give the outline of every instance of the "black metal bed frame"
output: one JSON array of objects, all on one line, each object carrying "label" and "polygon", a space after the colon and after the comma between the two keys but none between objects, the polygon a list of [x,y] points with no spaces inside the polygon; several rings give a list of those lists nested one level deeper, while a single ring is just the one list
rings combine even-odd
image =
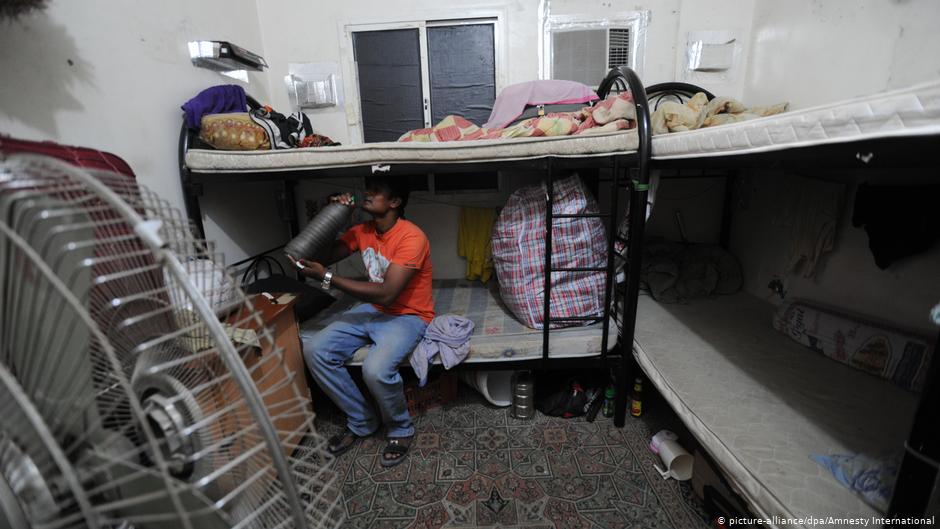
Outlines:
[{"label": "black metal bed frame", "polygon": [[[713,95],[696,86],[683,83],[664,83],[644,88],[638,76],[628,67],[612,69],[598,88],[598,93],[603,99],[612,90],[628,90],[633,94],[637,117],[638,146],[636,150],[604,158],[575,158],[545,157],[540,159],[489,163],[390,164],[394,173],[406,174],[418,172],[457,173],[487,170],[538,170],[546,172],[546,240],[543,312],[543,347],[541,357],[493,364],[466,364],[464,368],[516,369],[521,368],[563,369],[599,365],[611,368],[610,360],[620,361],[615,417],[615,424],[621,428],[625,423],[628,387],[637,367],[632,350],[640,285],[640,268],[652,158],[650,113],[664,100],[684,101],[700,90],[711,100]],[[940,148],[940,136],[914,136],[839,143],[744,155],[654,161],[657,169],[820,169],[921,168],[938,164],[923,161]],[[909,438],[904,446],[905,451],[888,517],[914,517],[926,514],[940,468],[940,337],[939,333]],[[179,136],[179,166],[186,210],[200,236],[204,236],[199,199],[205,183],[220,182],[276,181],[281,184],[278,199],[283,220],[289,224],[292,236],[299,232],[295,208],[294,186],[298,180],[320,177],[354,177],[371,175],[369,167],[290,171],[271,173],[192,174],[186,166],[185,155],[194,141],[194,135],[184,125]],[[556,218],[608,218],[608,258],[605,268],[555,268],[552,259],[552,228]],[[556,215],[553,211],[553,182],[559,172],[585,168],[606,168],[612,171],[610,213]],[[560,318],[551,317],[552,274],[559,272],[605,272],[604,315]],[[551,322],[592,321],[603,320],[601,356],[589,358],[552,358],[550,354]],[[622,257],[614,251],[619,219],[618,189],[627,188],[629,195],[629,230],[626,259],[627,280],[624,286],[612,285],[616,260]],[[621,331],[613,355],[608,355],[608,335],[611,311],[622,299],[623,309],[615,312],[620,315]],[[736,173],[729,173],[725,191],[722,244],[727,244],[724,225],[730,222],[730,204]],[[278,250],[274,248],[245,260]]]},{"label": "black metal bed frame", "polygon": [[[631,203],[646,204],[649,185],[649,160],[651,156],[651,126],[644,88],[638,76],[628,68],[617,68],[608,73],[597,90],[602,99],[613,91],[631,91],[636,105],[637,125],[640,141],[637,150],[605,158],[589,158],[575,159],[549,157],[532,160],[486,163],[389,164],[392,174],[407,174],[432,170],[437,174],[471,172],[490,170],[538,170],[546,173],[546,222],[545,283],[543,309],[543,345],[541,357],[491,363],[474,363],[461,366],[466,369],[569,369],[575,367],[609,367],[612,359],[621,360],[621,376],[617,377],[617,412],[614,419],[618,426],[624,426],[632,355],[633,318],[621,318],[621,338],[613,348],[608,341],[611,307],[619,298],[633,301],[622,314],[633,314],[639,289],[639,237],[631,245],[627,255],[628,283],[625,290],[614,288],[613,279],[616,261],[621,256],[613,251],[619,217],[618,192],[624,180],[621,175],[631,164],[636,166],[636,176],[625,184],[630,189]],[[185,154],[196,140],[193,132],[188,130],[184,124],[180,131],[179,166],[187,214],[200,236],[205,236],[199,199],[205,183],[220,182],[275,181],[280,184],[278,199],[282,220],[289,223],[291,237],[299,232],[295,206],[294,188],[297,181],[305,178],[369,176],[375,170],[371,167],[355,167],[306,171],[289,171],[274,173],[192,174],[185,165]],[[563,218],[603,218],[608,220],[607,262],[604,267],[558,268],[553,265],[552,238],[554,220]],[[554,196],[554,181],[559,173],[586,168],[606,168],[612,170],[610,213],[555,214],[553,210]],[[551,316],[552,275],[559,272],[603,272],[605,276],[604,309],[602,315],[563,317]],[[563,322],[593,322],[602,321],[601,351],[599,356],[588,358],[552,358],[550,354],[551,324]],[[631,226],[637,226],[641,234],[646,215],[634,215]],[[275,248],[241,262],[278,250]],[[633,207],[632,211],[645,211],[645,208]]]}]

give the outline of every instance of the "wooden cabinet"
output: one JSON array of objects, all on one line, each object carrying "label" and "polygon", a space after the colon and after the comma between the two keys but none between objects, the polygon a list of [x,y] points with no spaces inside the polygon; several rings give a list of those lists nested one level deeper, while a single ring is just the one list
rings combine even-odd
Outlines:
[{"label": "wooden cabinet", "polygon": [[[309,410],[312,414],[312,403],[310,390],[306,382],[305,367],[299,335],[299,328],[293,309],[298,297],[289,295],[275,296],[279,302],[275,303],[258,294],[251,301],[261,316],[262,324],[256,322],[254,318],[248,318],[247,309],[227,320],[238,328],[261,332],[261,325],[268,326],[274,340],[261,347],[251,347],[242,358],[262,396],[269,415],[274,419],[273,423],[288,454],[307,432],[303,423],[308,415],[303,412]],[[280,358],[275,355],[276,347],[282,351]]]}]

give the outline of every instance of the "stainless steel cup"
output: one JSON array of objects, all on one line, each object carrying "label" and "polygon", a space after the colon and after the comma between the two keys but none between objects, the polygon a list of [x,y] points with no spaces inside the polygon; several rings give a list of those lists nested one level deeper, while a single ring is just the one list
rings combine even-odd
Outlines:
[{"label": "stainless steel cup", "polygon": [[535,415],[535,403],[534,378],[530,372],[526,371],[518,371],[513,374],[512,381],[511,408],[513,417],[524,420],[533,418]]}]

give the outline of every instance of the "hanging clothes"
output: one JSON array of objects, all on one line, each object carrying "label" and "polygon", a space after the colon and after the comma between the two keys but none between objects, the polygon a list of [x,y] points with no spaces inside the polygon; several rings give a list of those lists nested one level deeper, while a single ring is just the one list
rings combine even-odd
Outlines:
[{"label": "hanging clothes", "polygon": [[914,186],[871,186],[863,182],[857,188],[852,223],[854,227],[863,227],[869,236],[869,246],[878,268],[885,269],[897,260],[926,251],[940,238],[940,209],[936,208],[940,200],[940,185]]},{"label": "hanging clothes", "polygon": [[832,251],[834,247],[838,226],[842,213],[843,198],[845,194],[845,184],[835,183],[798,177],[792,180],[791,185],[796,192],[792,200],[787,222],[791,229],[789,255],[786,269],[790,272],[799,272],[805,278],[814,277],[819,262],[823,255]]},{"label": "hanging clothes", "polygon": [[458,231],[458,255],[467,259],[466,279],[471,280],[479,279],[483,283],[487,282],[493,274],[491,243],[492,228],[496,218],[496,210],[489,208],[479,208],[461,207]]}]

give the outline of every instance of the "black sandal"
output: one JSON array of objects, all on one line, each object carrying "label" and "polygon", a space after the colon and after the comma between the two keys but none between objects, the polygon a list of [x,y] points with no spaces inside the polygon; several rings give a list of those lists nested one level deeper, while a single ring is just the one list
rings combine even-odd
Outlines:
[{"label": "black sandal", "polygon": [[338,456],[350,450],[360,440],[373,435],[359,436],[347,428],[341,433],[330,437],[328,441],[327,450],[332,456]]},{"label": "black sandal", "polygon": [[407,437],[394,437],[388,438],[388,442],[383,451],[380,460],[380,464],[384,467],[389,468],[400,464],[405,458],[410,448],[413,436]]}]

